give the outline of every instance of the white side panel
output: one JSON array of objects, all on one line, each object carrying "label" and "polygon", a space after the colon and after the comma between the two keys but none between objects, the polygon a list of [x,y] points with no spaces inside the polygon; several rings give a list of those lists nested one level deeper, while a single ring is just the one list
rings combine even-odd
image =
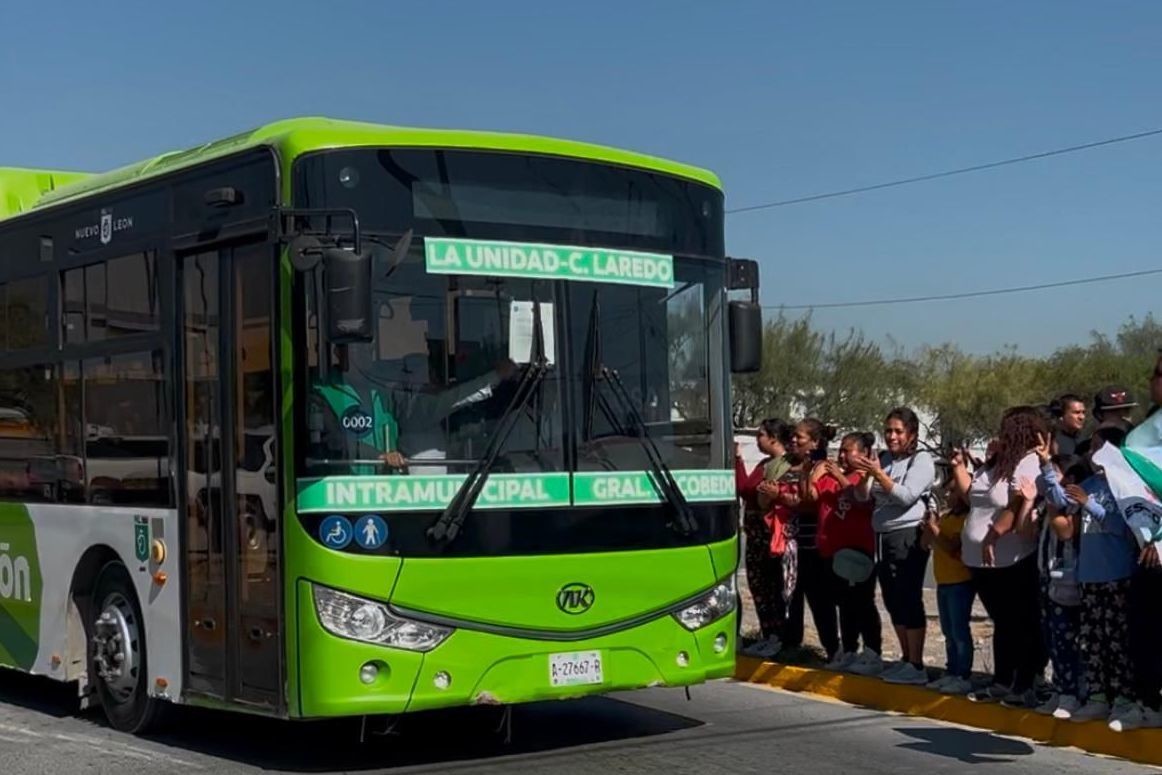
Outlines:
[{"label": "white side panel", "polygon": [[[175,510],[114,507],[31,504],[27,508],[34,526],[43,587],[41,603],[39,646],[33,672],[67,681],[66,666],[53,658],[64,660],[68,652],[69,590],[74,571],[85,552],[92,546],[106,545],[116,553],[129,571],[143,612],[149,672],[147,687],[151,695],[178,700],[182,692],[181,578],[178,518]],[[167,554],[159,565],[148,554],[154,538],[163,541]],[[148,530],[144,553],[136,546],[139,523]],[[160,571],[166,574],[165,584],[157,583],[153,575]],[[163,691],[156,686],[160,677],[169,685]]]}]

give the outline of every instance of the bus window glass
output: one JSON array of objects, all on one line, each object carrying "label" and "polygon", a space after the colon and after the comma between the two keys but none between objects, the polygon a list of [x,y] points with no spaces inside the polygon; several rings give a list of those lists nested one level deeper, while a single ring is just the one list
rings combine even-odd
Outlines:
[{"label": "bus window glass", "polygon": [[158,330],[159,326],[157,295],[156,263],[152,253],[138,253],[109,260],[107,267],[107,336],[113,337]]},{"label": "bus window glass", "polygon": [[169,457],[169,439],[165,417],[164,382],[159,351],[86,360],[84,364],[84,387],[86,418],[86,475],[90,502],[119,505],[170,506]]},{"label": "bus window glass", "polygon": [[79,344],[85,342],[85,269],[80,268],[62,272],[62,339],[65,344]]},{"label": "bus window glass", "polygon": [[95,264],[85,268],[85,287],[86,309],[88,317],[86,335],[86,341],[100,341],[106,338],[107,309],[106,288],[106,271],[105,264]]},{"label": "bus window glass", "polygon": [[[383,466],[356,464],[395,451],[413,462],[406,472],[414,475],[456,473],[470,470],[485,450],[530,361],[527,349],[514,348],[512,311],[541,302],[543,330],[555,341],[554,292],[551,284],[522,278],[448,277],[427,272],[419,245],[399,265],[392,267],[389,246],[373,240],[377,321],[374,342],[326,347],[329,357],[320,365],[317,351],[309,356],[311,393],[308,420],[310,469],[320,474],[385,473]],[[551,369],[508,436],[494,470],[516,472],[563,471],[560,374]],[[308,277],[309,325],[317,325],[316,277]],[[307,334],[308,342],[320,341],[314,329]]]},{"label": "bus window glass", "polygon": [[53,367],[43,365],[0,371],[0,496],[35,501],[55,501],[56,484],[53,435],[56,423],[56,397]]},{"label": "bus window glass", "polygon": [[[722,290],[724,275],[721,266],[698,260],[675,260],[675,287],[671,290],[629,286],[576,284],[571,289],[570,345],[574,354],[576,394],[579,398],[579,470],[645,468],[648,462],[641,446],[634,439],[633,413],[639,414],[667,463],[674,469],[714,467],[717,461],[712,452],[711,373],[708,357],[708,310]],[[632,402],[632,408],[618,399],[613,385],[591,376],[597,366],[606,366],[618,376]]]},{"label": "bus window glass", "polygon": [[48,304],[48,290],[47,277],[43,276],[12,281],[8,285],[7,305],[8,343],[8,350],[20,350],[48,345],[48,331],[46,323]]}]

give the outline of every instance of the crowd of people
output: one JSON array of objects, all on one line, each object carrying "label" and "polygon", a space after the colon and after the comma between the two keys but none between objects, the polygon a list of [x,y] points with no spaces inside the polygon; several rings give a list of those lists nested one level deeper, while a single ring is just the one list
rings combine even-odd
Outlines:
[{"label": "crowd of people", "polygon": [[[816,417],[793,423],[764,420],[756,438],[765,459],[751,471],[738,456],[735,473],[744,510],[746,574],[761,632],[743,653],[769,659],[804,642],[804,605],[808,606],[830,669],[881,678],[888,683],[920,685],[980,702],[997,702],[1075,721],[1103,720],[1115,731],[1162,725],[1162,618],[1152,605],[1162,591],[1159,544],[1132,532],[1095,457],[1107,445],[1122,447],[1139,408],[1128,388],[1107,387],[1088,404],[1076,395],[1061,395],[1047,407],[1020,406],[1007,410],[983,457],[961,447],[935,454],[920,447],[918,415],[906,407],[889,412],[882,429],[882,450],[871,432],[849,433],[840,440],[834,460],[828,454],[835,432]],[[927,624],[923,587],[931,558],[946,659],[945,668],[933,677],[924,659]],[[992,675],[973,674],[975,650],[969,622],[978,597],[993,624]],[[903,658],[885,663],[876,582]],[[1150,378],[1151,416],[1162,402],[1162,356]]]}]

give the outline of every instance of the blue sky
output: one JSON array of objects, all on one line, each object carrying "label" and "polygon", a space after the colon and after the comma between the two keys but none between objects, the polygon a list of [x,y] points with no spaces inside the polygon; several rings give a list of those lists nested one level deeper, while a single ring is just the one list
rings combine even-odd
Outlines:
[{"label": "blue sky", "polygon": [[[527,1],[206,2],[140,2],[7,4],[0,35],[0,164],[101,170],[291,115],[324,115],[401,124],[525,131],[606,143],[696,163],[719,172],[735,207],[921,174],[1162,127],[1162,2],[1020,0],[687,3],[639,0],[563,4]],[[1162,267],[1162,136],[1039,162],[864,195],[727,217],[730,253],[762,260],[765,304],[805,304],[974,290]],[[908,345],[954,341],[975,352],[1010,344],[1039,353],[1149,312],[1162,284],[1158,278],[971,301],[815,312],[818,324],[843,329],[854,326]]]}]

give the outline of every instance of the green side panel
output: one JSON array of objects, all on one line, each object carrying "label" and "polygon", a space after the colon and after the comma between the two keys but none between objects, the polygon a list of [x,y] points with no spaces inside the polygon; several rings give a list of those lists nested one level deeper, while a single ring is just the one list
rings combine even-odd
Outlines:
[{"label": "green side panel", "polygon": [[740,543],[737,535],[730,539],[708,546],[716,579],[722,579],[727,577],[738,570],[739,566]]},{"label": "green side panel", "polygon": [[[390,602],[402,608],[469,621],[515,627],[565,632],[587,629],[624,620],[662,609],[712,587],[717,580],[704,545],[666,550],[545,556],[514,556],[494,558],[405,559]],[[569,584],[585,584],[593,590],[592,606],[580,613],[567,613],[558,608],[558,593]]]},{"label": "green side panel", "polygon": [[315,150],[367,146],[457,148],[533,153],[583,159],[658,172],[692,180],[722,190],[721,181],[712,173],[696,167],[647,155],[591,144],[532,135],[399,127],[313,117],[281,121],[192,148],[168,153],[109,172],[93,176],[41,196],[35,207],[50,206],[133,183],[262,145],[274,146],[286,162],[301,154]]},{"label": "green side panel", "polygon": [[31,671],[38,653],[41,602],[43,590],[34,526],[25,505],[0,502],[0,664]]}]

